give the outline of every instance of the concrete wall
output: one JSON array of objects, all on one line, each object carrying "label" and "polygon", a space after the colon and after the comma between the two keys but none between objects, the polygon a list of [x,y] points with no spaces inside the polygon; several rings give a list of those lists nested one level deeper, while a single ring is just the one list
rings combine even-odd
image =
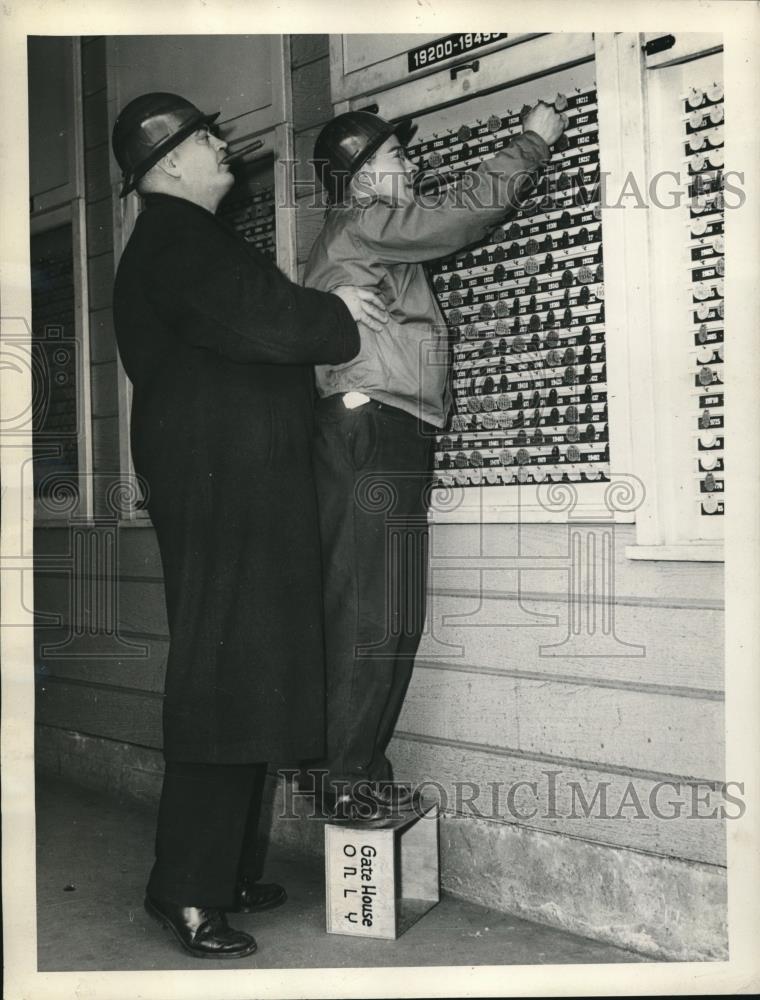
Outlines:
[{"label": "concrete wall", "polygon": [[[692,818],[657,819],[647,807],[648,798],[662,780],[684,783],[686,802],[696,782],[717,783],[723,779],[723,574],[722,565],[626,561],[623,546],[633,541],[633,527],[621,526],[615,535],[615,643],[600,657],[597,636],[569,649],[568,528],[564,526],[449,525],[433,527],[429,620],[410,691],[391,749],[397,777],[426,782],[442,800],[442,874],[445,889],[556,926],[663,957],[682,960],[725,958],[725,831],[722,822]],[[38,762],[41,769],[153,804],[160,788],[160,693],[168,643],[160,566],[154,534],[150,526],[103,526],[82,531],[72,526],[37,528],[37,613],[58,613],[62,621],[38,630]],[[114,383],[115,359],[109,304],[113,259],[108,235],[107,138],[104,134],[102,39],[85,45],[88,217],[92,221],[91,292],[96,468],[110,468],[119,452]],[[291,50],[296,150],[301,161],[311,156],[314,138],[330,114],[327,36],[293,36]],[[275,819],[272,836],[310,852],[322,849],[320,825]],[[301,268],[322,219],[304,192],[297,209],[298,258]],[[607,817],[570,808],[572,782],[591,801],[601,782],[607,790]],[[542,569],[488,569],[490,557],[540,556]],[[77,543],[90,548],[94,572],[72,580],[68,570]],[[506,799],[508,787],[518,780],[538,783],[538,803],[524,785],[511,812]],[[556,774],[556,814],[547,815],[548,772]],[[104,614],[115,605],[114,630]],[[637,815],[636,799],[645,805],[646,818]],[[275,816],[284,790],[276,789]],[[666,789],[659,802],[668,812]]]}]

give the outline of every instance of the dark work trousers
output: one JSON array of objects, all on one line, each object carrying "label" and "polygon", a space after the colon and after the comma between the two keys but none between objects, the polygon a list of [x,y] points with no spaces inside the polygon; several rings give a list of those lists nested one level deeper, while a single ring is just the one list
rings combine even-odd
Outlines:
[{"label": "dark work trousers", "polygon": [[153,897],[189,906],[228,908],[234,903],[236,881],[244,875],[256,880],[259,876],[256,846],[258,826],[267,767],[266,763],[233,765],[177,762],[169,760],[166,764],[159,810],[155,849],[156,859],[148,884],[148,893]]},{"label": "dark work trousers", "polygon": [[432,476],[435,428],[400,409],[373,400],[354,409],[346,408],[340,394],[317,400],[314,457],[322,539],[327,685],[327,757],[307,766],[328,771],[327,781],[392,780],[392,769],[385,753],[403,703],[425,621],[428,558],[428,531],[427,514]]}]

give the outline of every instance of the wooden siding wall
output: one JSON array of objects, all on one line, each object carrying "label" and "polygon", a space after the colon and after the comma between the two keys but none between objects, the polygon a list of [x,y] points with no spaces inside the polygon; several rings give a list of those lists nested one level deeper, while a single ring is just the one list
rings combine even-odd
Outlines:
[{"label": "wooden siding wall", "polygon": [[[471,782],[488,789],[490,782],[545,781],[545,771],[561,771],[563,786],[576,781],[590,802],[595,782],[606,782],[613,813],[630,782],[644,804],[658,781],[717,782],[723,780],[723,692],[721,570],[713,565],[617,563],[616,631],[621,640],[644,645],[644,655],[596,657],[592,636],[584,650],[572,657],[541,655],[541,648],[562,642],[568,635],[568,593],[518,583],[516,572],[482,588],[470,571],[436,570],[436,556],[475,554],[476,526],[435,526],[428,626],[391,751],[398,777],[435,782],[443,787],[450,810],[457,812],[456,782]],[[61,615],[61,625],[38,628],[39,725],[154,749],[160,748],[160,694],[168,642],[159,557],[151,528],[123,527],[111,538],[110,529],[90,529],[86,560],[98,563],[110,544],[117,546],[117,581],[62,570],[68,560],[74,568],[78,528],[39,529],[36,536],[39,565],[35,580],[37,613]],[[532,818],[528,826],[713,865],[725,865],[724,826],[687,818],[637,821],[631,809],[621,820]],[[521,543],[546,548],[562,531],[561,527],[523,527]],[[488,530],[494,545],[503,545],[516,534],[511,526],[495,525]],[[106,617],[111,600],[118,602],[117,631],[109,635]],[[622,544],[633,530],[626,526],[620,530]],[[57,652],[42,648],[64,643]]]},{"label": "wooden siding wall", "polygon": [[[456,797],[456,783],[545,782],[546,771],[561,772],[563,784],[575,780],[590,800],[596,783],[608,782],[608,800],[616,804],[630,783],[643,802],[659,780],[723,781],[723,568],[721,564],[631,562],[622,553],[634,539],[632,525],[616,531],[615,598],[616,633],[621,641],[644,646],[640,656],[599,655],[594,636],[571,656],[546,649],[567,637],[569,624],[566,526],[488,525],[436,525],[433,529],[428,627],[391,750],[398,778],[434,781],[448,794],[447,813],[473,831],[479,824]],[[152,528],[142,525],[85,529],[81,545],[77,526],[39,527],[34,538],[39,563],[35,578],[38,629],[38,767],[153,803],[161,784],[161,689],[168,642],[159,557]],[[109,231],[108,138],[105,134],[105,67],[102,39],[92,39],[83,47],[92,325],[93,395],[96,473],[119,467],[115,402],[115,351],[109,306],[113,256]],[[573,818],[488,819],[483,836],[497,844],[499,831],[553,834],[556,858],[575,857],[579,843],[692,866],[699,876],[720,873],[725,863],[724,825],[686,819],[637,821],[630,810],[620,819]],[[295,150],[303,163],[312,155],[313,139],[330,114],[327,36],[292,36]],[[297,211],[298,259],[301,269],[321,221],[321,210],[309,206],[309,191],[302,191]],[[507,556],[545,556],[548,569],[490,569],[485,556]],[[655,954],[694,957],[682,944],[662,945],[656,911],[646,929]],[[445,878],[466,895],[465,862],[452,852]],[[722,954],[716,917],[707,922],[705,953]],[[535,917],[578,929],[559,909],[554,915],[539,911]],[[623,916],[629,903],[624,893],[609,906]],[[467,833],[470,856],[481,841]],[[615,928],[598,932],[616,941]],[[117,614],[112,624],[107,610],[115,603]],[[91,568],[82,573],[81,553]]]}]

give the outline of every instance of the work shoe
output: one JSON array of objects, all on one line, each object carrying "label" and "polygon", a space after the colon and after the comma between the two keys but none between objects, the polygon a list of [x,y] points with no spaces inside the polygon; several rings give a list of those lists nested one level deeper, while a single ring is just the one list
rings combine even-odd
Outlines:
[{"label": "work shoe", "polygon": [[246,878],[242,878],[236,888],[235,906],[229,908],[228,912],[241,913],[250,913],[268,910],[283,904],[288,898],[285,890],[280,884],[254,882]]},{"label": "work shoe", "polygon": [[399,782],[385,781],[376,783],[373,787],[373,797],[380,805],[384,806],[393,812],[412,811],[418,806],[421,800],[418,792],[412,789],[410,785]]},{"label": "work shoe", "polygon": [[330,821],[365,822],[388,818],[391,814],[391,809],[385,804],[375,800],[374,796],[366,793],[360,795],[355,792],[350,792],[338,796],[335,804],[328,817]]}]

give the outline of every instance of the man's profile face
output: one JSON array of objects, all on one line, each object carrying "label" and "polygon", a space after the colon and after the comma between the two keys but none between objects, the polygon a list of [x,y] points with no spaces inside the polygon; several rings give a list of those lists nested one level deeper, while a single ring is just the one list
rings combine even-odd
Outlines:
[{"label": "man's profile face", "polygon": [[234,183],[234,177],[228,165],[221,162],[226,154],[227,144],[217,136],[206,126],[202,126],[177,146],[174,151],[174,158],[181,172],[181,180],[189,194],[204,196],[204,200],[220,200]]},{"label": "man's profile face", "polygon": [[417,171],[416,165],[409,159],[403,146],[396,135],[392,135],[381,145],[372,157],[366,161],[353,179],[354,190],[361,195],[372,194],[393,204],[402,205],[410,203],[413,198],[413,179]]}]

